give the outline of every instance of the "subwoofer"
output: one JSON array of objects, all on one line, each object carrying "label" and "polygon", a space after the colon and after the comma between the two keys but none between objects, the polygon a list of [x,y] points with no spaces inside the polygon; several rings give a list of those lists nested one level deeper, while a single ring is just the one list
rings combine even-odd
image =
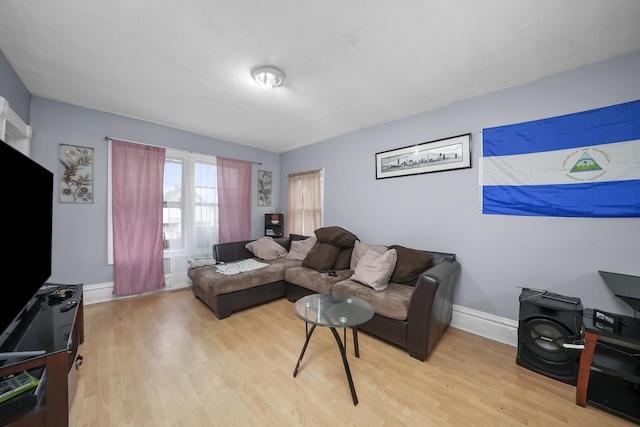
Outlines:
[{"label": "subwoofer", "polygon": [[583,308],[580,299],[576,297],[570,297],[545,291],[524,288],[521,293],[519,299],[520,306],[518,332],[518,347],[516,363],[521,366],[546,376],[576,386],[581,350],[565,348],[563,344],[577,344],[582,343]]}]

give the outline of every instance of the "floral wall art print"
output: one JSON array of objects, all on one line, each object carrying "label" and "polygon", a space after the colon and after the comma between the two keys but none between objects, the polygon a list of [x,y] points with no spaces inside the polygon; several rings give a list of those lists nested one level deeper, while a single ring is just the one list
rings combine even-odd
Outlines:
[{"label": "floral wall art print", "polygon": [[272,190],[272,182],[273,184],[272,172],[268,171],[264,171],[260,170],[258,173],[258,206],[271,206]]},{"label": "floral wall art print", "polygon": [[62,203],[93,204],[93,148],[72,145],[60,144],[59,149],[59,170],[60,182],[59,201]]}]

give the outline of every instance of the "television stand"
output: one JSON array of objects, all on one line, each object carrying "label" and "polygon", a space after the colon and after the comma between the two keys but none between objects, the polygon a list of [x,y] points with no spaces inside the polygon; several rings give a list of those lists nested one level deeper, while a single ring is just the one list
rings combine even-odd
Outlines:
[{"label": "television stand", "polygon": [[576,392],[576,404],[585,408],[588,402],[606,411],[617,415],[636,423],[640,423],[640,367],[639,361],[640,345],[640,319],[628,316],[620,316],[622,323],[620,327],[603,326],[597,322],[593,315],[593,309],[585,309],[583,320],[585,332],[584,340],[585,348],[581,354]]},{"label": "television stand", "polygon": [[23,358],[39,356],[44,354],[47,352],[44,350],[34,350],[32,351],[28,351],[10,352],[0,353],[0,360],[25,359]]},{"label": "television stand", "polygon": [[[71,396],[70,388],[74,388],[70,371],[76,369],[76,359],[82,358],[78,354],[78,346],[84,342],[84,329],[82,285],[76,285],[76,290],[70,299],[76,299],[77,305],[65,311],[59,309],[65,305],[54,301],[45,302],[35,316],[27,316],[20,322],[28,322],[28,325],[19,325],[0,348],[0,377],[35,370],[43,372],[41,385],[36,389],[40,394],[33,399],[30,405],[16,412],[12,412],[8,403],[22,395],[17,396],[0,404],[0,425],[16,427],[25,426],[48,426],[63,427],[69,424],[68,416]],[[42,300],[49,290],[41,290],[32,298]]]}]

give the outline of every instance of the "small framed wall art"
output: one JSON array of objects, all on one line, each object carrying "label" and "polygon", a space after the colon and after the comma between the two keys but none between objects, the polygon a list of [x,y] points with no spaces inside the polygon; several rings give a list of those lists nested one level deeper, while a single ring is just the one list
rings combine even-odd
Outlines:
[{"label": "small framed wall art", "polygon": [[259,170],[258,173],[258,206],[271,206],[272,192],[272,172]]},{"label": "small framed wall art", "polygon": [[376,179],[380,179],[435,172],[467,168],[471,168],[470,133],[453,137],[382,152],[376,153],[375,157],[376,165]]},{"label": "small framed wall art", "polygon": [[59,149],[59,174],[60,178],[59,187],[59,202],[64,203],[89,204],[93,203],[93,171],[94,149],[92,148],[73,145],[60,144]]}]

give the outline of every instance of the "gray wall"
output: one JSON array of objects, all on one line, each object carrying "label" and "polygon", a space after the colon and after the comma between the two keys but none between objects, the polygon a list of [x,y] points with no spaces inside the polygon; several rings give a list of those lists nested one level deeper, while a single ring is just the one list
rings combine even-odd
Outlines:
[{"label": "gray wall", "polygon": [[[631,309],[612,294],[597,272],[601,269],[640,276],[640,218],[604,219],[500,216],[479,214],[480,191],[478,162],[481,152],[481,129],[566,114],[640,99],[640,52],[543,79],[539,81],[458,103],[439,109],[356,132],[283,154],[280,180],[284,183],[286,173],[325,167],[325,225],[339,225],[353,232],[366,242],[376,244],[397,244],[418,248],[456,253],[462,265],[462,273],[453,299],[456,304],[506,318],[517,319],[519,287],[540,288],[582,298],[583,305],[632,315]],[[472,168],[404,177],[375,180],[374,153],[465,133],[472,133]],[[281,194],[283,207],[287,194]]]},{"label": "gray wall", "polygon": [[[507,318],[518,319],[518,287],[524,286],[547,289],[568,295],[582,297],[583,305],[631,315],[629,307],[614,297],[598,275],[597,269],[640,275],[640,219],[601,219],[489,216],[479,214],[478,160],[481,150],[481,128],[532,120],[640,99],[640,52],[524,85],[462,102],[443,108],[349,134],[324,142],[279,155],[151,124],[37,98],[31,104],[31,124],[35,130],[31,151],[34,159],[57,174],[57,146],[62,142],[95,148],[95,202],[91,205],[54,204],[53,281],[95,284],[113,281],[113,271],[106,263],[106,135],[263,163],[253,168],[255,183],[258,169],[273,171],[275,180],[274,205],[286,206],[286,173],[325,167],[325,225],[341,225],[369,243],[390,244],[457,253],[463,268],[455,296],[455,304]],[[375,181],[374,155],[378,152],[460,134],[472,132],[472,169],[459,170]],[[31,96],[0,53],[0,96],[5,96],[19,115],[29,124],[28,112],[24,106]],[[252,209],[254,238],[262,234],[262,214],[269,211],[253,202]]]}]

